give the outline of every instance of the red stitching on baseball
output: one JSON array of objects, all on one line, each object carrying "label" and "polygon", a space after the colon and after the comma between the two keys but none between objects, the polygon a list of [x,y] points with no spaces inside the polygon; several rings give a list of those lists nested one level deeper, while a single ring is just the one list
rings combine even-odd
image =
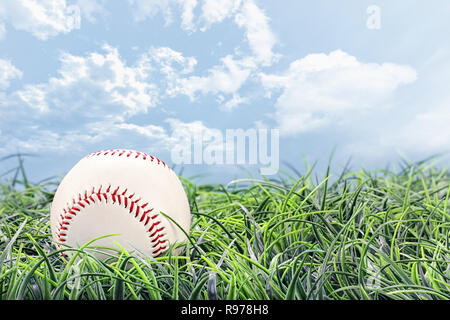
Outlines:
[{"label": "red stitching on baseball", "polygon": [[155,226],[159,224],[160,222],[159,221],[157,222],[152,224],[152,225],[149,229],[148,231],[151,232]]},{"label": "red stitching on baseball", "polygon": [[[165,228],[161,227],[163,228],[156,229],[151,235],[152,238],[156,236],[159,232],[160,232]],[[158,221],[159,223],[158,224],[161,222],[159,221]]]},{"label": "red stitching on baseball", "polygon": [[149,158],[152,163],[155,159],[158,165],[162,164],[166,168],[170,169],[168,165],[163,161],[159,159],[158,158],[146,153],[133,150],[127,150],[111,149],[109,150],[101,150],[90,154],[85,157],[104,156],[116,156],[120,157],[124,155],[129,158],[130,157],[134,154],[134,159],[141,158],[143,159],[141,160],[146,160]]},{"label": "red stitching on baseball", "polygon": [[[157,248],[154,252],[153,250],[153,254],[155,254],[162,250],[164,250],[168,247],[164,246],[161,246],[161,248],[160,246],[158,250]],[[158,255],[154,257],[160,256]]]},{"label": "red stitching on baseball", "polygon": [[165,243],[164,239],[163,241],[158,240],[153,246],[153,248],[155,248],[160,244],[161,244]]},{"label": "red stitching on baseball", "polygon": [[158,234],[157,237],[156,235],[152,241],[152,243],[153,243],[163,236],[162,234]]},{"label": "red stitching on baseball", "polygon": [[[120,187],[117,187],[112,193],[110,185],[105,192],[101,192],[102,186],[96,192],[94,187],[90,195],[86,192],[84,192],[84,199],[80,192],[79,197],[80,201],[75,203],[66,209],[62,209],[65,214],[60,215],[61,220],[56,232],[56,236],[60,242],[66,242],[67,233],[70,226],[70,221],[80,213],[82,212],[86,205],[91,205],[96,203],[92,195],[96,195],[99,201],[102,202],[102,196],[107,201],[109,195],[112,199],[112,203],[115,204],[117,198],[119,205],[122,205],[121,198],[123,195],[124,203],[124,207],[131,213],[136,210],[134,217],[137,218],[140,223],[144,223],[145,227],[151,220],[155,220],[159,217],[159,213],[151,216],[147,215],[155,209],[153,207],[147,210],[143,209],[148,206],[148,202],[142,205],[137,204],[141,199],[131,201],[131,198],[133,198],[134,194],[127,195],[127,189],[121,195],[117,194]],[[160,239],[165,236],[164,227],[154,228],[162,223],[158,220],[153,222],[151,226],[146,232],[152,233],[149,236],[151,240],[154,255],[160,252],[157,256],[163,253],[162,251],[168,246],[163,247],[160,245],[167,243],[167,239],[161,240]],[[128,209],[128,199],[130,199],[130,208]],[[139,212],[143,212],[141,217],[139,217]],[[153,229],[157,229],[154,232]],[[86,204],[85,206],[82,202]]]},{"label": "red stitching on baseball", "polygon": [[137,205],[135,217],[137,218],[138,214],[139,216],[140,207],[138,206]]}]

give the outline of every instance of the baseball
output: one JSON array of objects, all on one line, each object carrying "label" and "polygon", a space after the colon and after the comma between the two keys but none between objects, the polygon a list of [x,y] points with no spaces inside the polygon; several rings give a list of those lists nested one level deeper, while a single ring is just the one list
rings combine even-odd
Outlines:
[{"label": "baseball", "polygon": [[[98,237],[113,234],[113,236],[104,237],[93,242],[92,246],[118,249],[117,242],[129,252],[139,252],[154,257],[161,255],[171,244],[187,241],[186,236],[180,227],[188,234],[191,221],[189,202],[181,183],[176,174],[161,160],[148,154],[131,150],[106,150],[90,154],[79,161],[62,180],[55,194],[51,208],[51,227],[53,239],[59,249],[66,245],[72,247],[79,247]],[[178,227],[171,219],[177,222]],[[167,215],[170,219],[160,213]]]}]

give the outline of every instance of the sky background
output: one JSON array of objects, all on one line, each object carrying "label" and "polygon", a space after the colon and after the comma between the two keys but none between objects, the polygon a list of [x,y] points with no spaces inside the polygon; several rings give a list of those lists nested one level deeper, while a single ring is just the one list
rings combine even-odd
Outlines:
[{"label": "sky background", "polygon": [[[336,172],[350,157],[353,168],[379,168],[399,161],[400,156],[420,160],[436,153],[447,152],[450,146],[450,21],[450,2],[446,0],[422,1],[387,1],[209,0],[138,0],[118,1],[96,0],[0,0],[0,158],[17,152],[33,154],[25,163],[29,175],[35,181],[67,172],[83,155],[99,150],[114,148],[134,149],[153,154],[170,163],[170,151],[178,142],[171,137],[174,130],[207,133],[212,130],[263,128],[280,129],[280,161],[304,171],[304,160],[311,163],[317,160],[319,169],[325,166],[334,146]],[[209,174],[202,181],[225,182],[232,178],[246,176],[237,166],[184,165],[184,175]],[[13,160],[0,162],[0,174],[15,166]],[[372,19],[379,17],[379,28],[370,28]],[[257,172],[257,166],[248,166],[251,172]],[[378,11],[374,17],[373,5]]]}]

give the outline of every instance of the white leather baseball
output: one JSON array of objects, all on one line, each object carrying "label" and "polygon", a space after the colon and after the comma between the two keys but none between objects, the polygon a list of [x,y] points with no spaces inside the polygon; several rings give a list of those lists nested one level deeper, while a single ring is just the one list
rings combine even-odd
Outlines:
[{"label": "white leather baseball", "polygon": [[63,244],[73,247],[78,247],[97,237],[109,234],[119,234],[94,241],[92,245],[116,248],[114,240],[130,252],[141,252],[154,257],[159,256],[173,243],[186,241],[186,237],[182,230],[160,212],[164,213],[175,221],[188,233],[190,228],[191,218],[188,200],[181,183],[176,174],[162,161],[148,154],[131,150],[105,150],[88,155],[77,163],[65,176],[57,189],[51,208],[51,227],[53,239],[59,248]]}]

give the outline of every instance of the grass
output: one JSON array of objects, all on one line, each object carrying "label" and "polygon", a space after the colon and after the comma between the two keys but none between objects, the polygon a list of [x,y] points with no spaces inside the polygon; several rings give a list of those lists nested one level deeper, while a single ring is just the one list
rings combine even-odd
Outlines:
[{"label": "grass", "polygon": [[21,160],[12,178],[6,179],[0,186],[0,299],[259,299],[319,299],[336,300],[359,299],[408,299],[421,300],[450,299],[449,234],[449,220],[450,175],[447,169],[439,169],[428,161],[417,163],[401,163],[399,170],[350,171],[346,168],[332,177],[317,182],[309,173],[296,176],[284,173],[271,180],[242,179],[223,185],[197,185],[187,179],[182,178],[192,209],[192,226],[185,255],[175,257],[169,252],[160,257],[143,259],[123,251],[118,259],[100,262],[85,249],[77,249],[70,260],[63,257],[51,242],[49,211],[57,181],[45,181],[36,185],[28,182]]}]

